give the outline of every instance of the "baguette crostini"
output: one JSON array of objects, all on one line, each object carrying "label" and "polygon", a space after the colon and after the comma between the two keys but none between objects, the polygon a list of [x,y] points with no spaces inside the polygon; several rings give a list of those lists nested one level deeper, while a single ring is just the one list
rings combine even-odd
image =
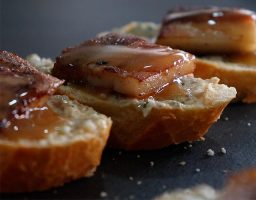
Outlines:
[{"label": "baguette crostini", "polygon": [[106,143],[112,123],[110,119],[88,107],[71,100],[67,97],[53,94],[57,88],[63,81],[49,75],[44,74],[35,69],[31,64],[14,54],[4,51],[0,51],[0,75],[1,107],[0,148],[0,192],[23,192],[43,190],[62,185],[68,181],[91,175],[100,163],[101,155]]},{"label": "baguette crostini", "polygon": [[162,23],[156,43],[182,49],[197,55],[196,66],[194,73],[195,77],[206,78],[210,78],[216,76],[220,79],[220,83],[235,87],[238,93],[237,97],[234,101],[241,101],[247,103],[252,103],[256,102],[256,90],[255,83],[256,73],[255,62],[256,58],[255,54],[256,46],[256,16],[254,12],[246,9],[230,8],[223,8],[213,7],[211,8],[175,9],[167,13]]},{"label": "baguette crostini", "polygon": [[215,78],[208,80],[197,79],[190,75],[194,69],[193,56],[185,52],[149,43],[144,40],[137,37],[114,34],[107,34],[107,35],[87,41],[76,47],[65,49],[57,59],[52,72],[54,76],[67,80],[66,85],[62,86],[58,89],[58,93],[66,95],[82,103],[90,106],[112,118],[113,122],[113,127],[110,134],[109,145],[112,147],[130,150],[162,148],[171,144],[177,144],[182,142],[199,140],[206,133],[209,128],[219,117],[222,111],[225,107],[236,95],[236,90],[223,85],[218,84],[219,79]]}]

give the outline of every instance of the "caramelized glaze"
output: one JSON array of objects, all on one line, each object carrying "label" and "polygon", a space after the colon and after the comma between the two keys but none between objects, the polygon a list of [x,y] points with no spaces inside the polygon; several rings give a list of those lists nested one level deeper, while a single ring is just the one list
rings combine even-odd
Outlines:
[{"label": "caramelized glaze", "polygon": [[37,108],[31,109],[30,113],[26,116],[24,118],[18,119],[13,119],[9,127],[0,129],[0,139],[5,139],[14,141],[22,139],[37,140],[45,138],[49,134],[55,132],[57,127],[64,124],[65,123],[65,119],[56,114],[56,113],[49,108],[47,107],[43,107],[41,108]]},{"label": "caramelized glaze", "polygon": [[[155,100],[161,101],[175,99],[178,97],[185,96],[189,96],[191,92],[185,89],[184,89],[182,85],[183,85],[182,81],[179,78],[175,79],[170,83],[168,83],[158,90],[156,91],[140,97],[135,98],[141,100],[145,100],[152,96]],[[127,98],[127,96],[113,91],[109,89],[100,87],[96,87],[86,84],[71,84],[71,86],[76,88],[80,90],[84,90],[87,93],[93,96],[96,96],[103,99],[108,97],[123,98]]]},{"label": "caramelized glaze", "polygon": [[[161,46],[157,48],[134,48],[122,46],[114,45],[107,45],[105,46],[88,46],[82,47],[78,49],[73,50],[71,54],[68,54],[62,57],[62,62],[69,63],[69,67],[82,66],[88,66],[92,65],[96,67],[105,66],[112,66],[126,72],[157,72],[165,70],[171,67],[175,67],[180,66],[184,63],[190,61],[193,56],[188,53],[178,50],[174,50],[168,47]],[[74,64],[74,57],[79,58]]]},{"label": "caramelized glaze", "polygon": [[12,53],[5,51],[0,51],[0,116],[0,129],[8,126],[10,120],[18,115],[23,115],[31,107],[37,106],[39,107],[43,105],[46,101],[49,95],[53,94],[59,85],[63,84],[63,81],[49,75],[47,75],[39,71],[28,62],[27,61]]},{"label": "caramelized glaze", "polygon": [[222,8],[212,7],[214,8],[202,9],[182,9],[174,11],[170,11],[167,15],[168,16],[164,19],[163,24],[165,25],[169,23],[178,22],[185,23],[183,22],[202,23],[206,23],[211,26],[212,25],[216,25],[217,23],[226,21],[227,22],[251,22],[256,20],[256,16],[254,12],[247,10],[243,9],[227,8]]},{"label": "caramelized glaze", "polygon": [[147,97],[149,94],[154,93],[162,88],[167,84],[173,81],[174,79],[187,74],[193,73],[195,65],[194,64],[194,56],[181,50],[177,50],[164,46],[153,44],[134,36],[129,36],[114,34],[108,34],[108,35],[88,41],[76,47],[65,50],[56,60],[52,73],[59,78],[76,83],[87,83],[93,86],[105,88],[129,97],[142,98]]},{"label": "caramelized glaze", "polygon": [[190,95],[189,91],[185,90],[187,89],[182,88],[182,83],[180,79],[176,79],[171,83],[170,83],[164,87],[160,90],[153,94],[152,93],[152,97],[156,100],[161,101],[167,100],[176,99],[177,97],[186,96]]}]

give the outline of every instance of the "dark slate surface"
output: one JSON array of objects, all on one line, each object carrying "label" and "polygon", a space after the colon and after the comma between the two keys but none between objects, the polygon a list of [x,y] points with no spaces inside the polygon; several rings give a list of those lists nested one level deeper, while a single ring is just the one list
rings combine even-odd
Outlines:
[{"label": "dark slate surface", "polygon": [[[233,104],[228,107],[219,121],[211,128],[206,137],[206,141],[194,143],[190,149],[188,144],[183,144],[155,151],[141,152],[122,152],[114,150],[106,150],[103,155],[102,163],[93,177],[78,180],[59,188],[43,192],[24,194],[0,194],[0,199],[100,199],[100,193],[104,191],[108,196],[104,199],[150,199],[167,190],[172,190],[179,187],[186,187],[201,183],[206,183],[220,189],[231,172],[250,167],[256,165],[256,135],[256,105]],[[98,32],[107,30],[115,26],[119,26],[133,20],[151,21],[159,22],[168,8],[182,3],[178,0],[172,1],[166,0],[158,1],[148,0],[132,1],[128,0],[88,1],[77,0],[71,1],[46,0],[42,1],[26,0],[21,1],[15,0],[0,0],[0,48],[18,53],[23,56],[35,51],[44,56],[55,57],[63,48],[94,36]],[[256,1],[244,0],[224,1],[200,0],[195,1],[184,0],[181,5],[209,5],[216,4],[228,6],[241,6],[256,10]],[[217,154],[213,157],[207,157],[206,153],[209,148],[213,149]],[[219,154],[221,147],[225,147],[227,151],[226,155]],[[183,160],[187,163],[184,167],[178,164]],[[201,169],[200,173],[195,172],[196,167]]]},{"label": "dark slate surface", "polygon": [[[81,179],[67,184],[63,187],[43,192],[24,194],[10,194],[0,195],[0,199],[99,199],[102,191],[106,192],[108,196],[103,199],[150,199],[167,190],[172,190],[176,188],[192,186],[201,183],[206,183],[218,188],[222,187],[225,181],[231,172],[250,167],[256,166],[256,150],[255,146],[256,142],[256,120],[255,115],[256,109],[256,105],[233,104],[227,107],[219,121],[209,131],[204,142],[199,142],[193,143],[190,149],[188,144],[183,144],[169,147],[161,150],[144,152],[126,152],[115,150],[106,150],[103,155],[102,163],[93,177]],[[215,151],[216,155],[212,157],[207,156],[206,153],[209,148]],[[225,147],[228,152],[224,155],[220,153],[221,147]],[[185,161],[187,165],[183,166],[179,165],[180,161]],[[200,168],[201,172],[195,172],[195,168]]]}]

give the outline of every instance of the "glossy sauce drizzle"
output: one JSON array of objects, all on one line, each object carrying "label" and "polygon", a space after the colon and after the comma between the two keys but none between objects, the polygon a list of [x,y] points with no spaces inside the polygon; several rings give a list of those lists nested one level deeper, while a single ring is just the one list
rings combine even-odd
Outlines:
[{"label": "glossy sauce drizzle", "polygon": [[205,22],[209,25],[215,25],[219,22],[223,22],[224,21],[232,23],[233,22],[241,22],[254,21],[256,20],[256,16],[254,12],[247,10],[243,9],[227,8],[210,8],[208,9],[201,9],[183,10],[175,12],[170,12],[172,13],[168,14],[164,21],[164,24],[166,24],[174,22],[200,22],[204,23]]},{"label": "glossy sauce drizzle", "polygon": [[64,122],[65,124],[65,119],[64,119],[58,115],[48,107],[44,107],[40,108],[35,108],[30,111],[29,116],[28,118],[18,119],[12,119],[11,124],[8,128],[4,128],[0,129],[0,139],[16,140],[23,139],[36,140],[41,139],[46,137],[48,133],[51,133],[55,131],[58,126],[63,124]]},{"label": "glossy sauce drizzle", "polygon": [[[124,71],[129,72],[157,72],[165,70],[172,67],[177,67],[181,66],[185,63],[190,62],[194,57],[190,54],[179,50],[175,50],[168,47],[150,48],[130,47],[115,45],[98,46],[97,45],[93,46],[86,46],[72,50],[72,53],[66,55],[61,58],[65,59],[65,63],[69,63],[70,59],[70,66],[74,65],[87,66],[94,65],[98,66],[102,65],[107,66],[113,66],[119,68]],[[75,63],[71,63],[74,57],[80,58]]]}]

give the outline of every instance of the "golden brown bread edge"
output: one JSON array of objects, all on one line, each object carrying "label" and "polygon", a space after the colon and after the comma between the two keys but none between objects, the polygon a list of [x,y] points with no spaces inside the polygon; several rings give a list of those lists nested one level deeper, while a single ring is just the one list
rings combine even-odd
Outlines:
[{"label": "golden brown bread edge", "polygon": [[[193,141],[200,140],[206,133],[212,124],[217,121],[220,115],[229,102],[234,98],[236,93],[234,88],[229,88],[226,86],[217,84],[218,80],[214,78],[208,81],[210,85],[202,86],[202,94],[199,92],[197,95],[204,95],[203,99],[204,103],[200,106],[186,106],[182,103],[173,101],[171,105],[167,105],[163,102],[155,101],[160,106],[154,106],[148,111],[142,108],[146,105],[144,101],[133,99],[116,99],[110,96],[100,95],[95,95],[86,91],[85,87],[70,84],[66,86],[62,86],[58,89],[58,93],[66,95],[82,103],[92,107],[99,112],[111,117],[113,124],[108,144],[110,147],[128,150],[148,150],[162,148],[172,144],[176,144],[188,141]],[[223,88],[223,92],[214,91],[218,94],[213,94],[210,90],[215,87]],[[190,76],[191,81],[197,80]],[[221,99],[221,95],[223,95],[223,99]]]},{"label": "golden brown bread edge", "polygon": [[[83,177],[90,176],[99,164],[102,151],[102,143],[96,138],[85,141],[78,141],[72,144],[61,146],[57,146],[42,148],[32,148],[21,146],[15,147],[11,147],[7,145],[0,145],[1,159],[0,157],[1,164],[0,171],[1,169],[0,182],[0,192],[26,192],[39,191],[62,185],[67,182]],[[8,161],[8,164],[4,163]]]},{"label": "golden brown bread edge", "polygon": [[[2,138],[0,140],[0,192],[8,193],[11,192],[28,192],[45,190],[54,187],[60,186],[67,182],[83,177],[91,176],[100,162],[102,153],[108,138],[111,126],[111,120],[103,115],[97,113],[92,109],[78,103],[74,102],[70,104],[77,107],[86,115],[85,118],[92,117],[93,122],[97,129],[97,131],[86,131],[78,134],[79,127],[77,127],[77,132],[72,132],[67,141],[63,142],[60,141],[43,143],[40,141],[31,141],[27,140],[23,141],[9,141]],[[65,101],[72,102],[69,100],[65,97]],[[64,136],[60,134],[59,139]],[[103,124],[99,125],[102,119]],[[77,110],[73,113],[77,114]],[[55,98],[55,96],[50,98]]]},{"label": "golden brown bread edge", "polygon": [[196,64],[196,68],[194,72],[195,77],[199,77],[205,79],[213,77],[217,77],[220,78],[220,83],[225,84],[229,86],[235,87],[237,91],[237,96],[235,101],[241,101],[245,103],[252,103],[256,102],[256,68],[253,66],[249,67],[238,63],[229,63],[222,61],[217,61],[206,59],[197,58],[195,62]]}]

